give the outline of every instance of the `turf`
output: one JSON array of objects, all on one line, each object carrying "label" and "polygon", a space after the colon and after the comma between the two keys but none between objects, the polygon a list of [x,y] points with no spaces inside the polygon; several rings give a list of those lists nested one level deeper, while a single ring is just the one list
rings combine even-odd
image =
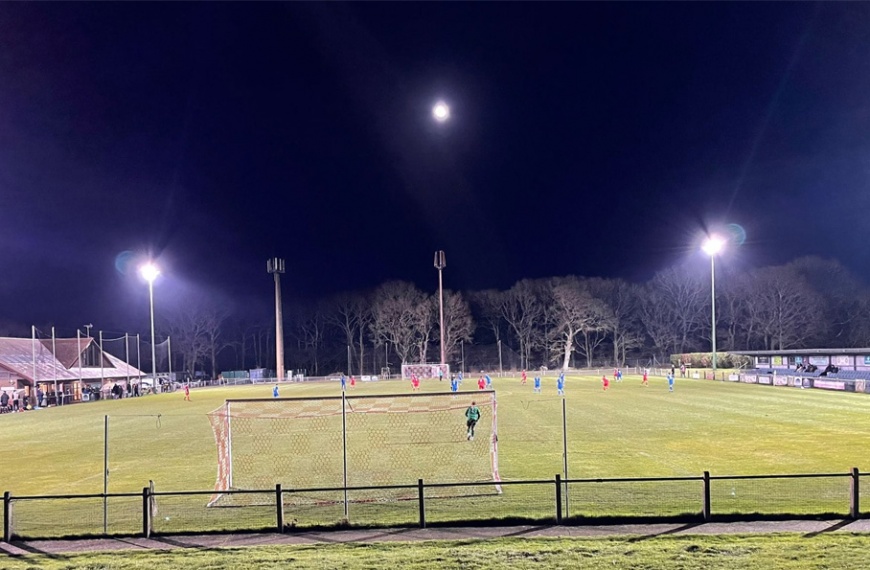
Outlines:
[{"label": "turf", "polygon": [[766,536],[734,536],[627,537],[608,539],[543,539],[515,538],[480,541],[455,541],[410,543],[252,547],[231,549],[181,549],[161,552],[133,551],[63,555],[29,555],[19,558],[0,559],[8,570],[87,568],[106,570],[154,570],[180,568],[217,570],[236,568],[280,569],[291,567],[298,570],[330,568],[353,570],[377,568],[401,568],[405,570],[436,568],[447,570],[472,568],[498,570],[558,568],[595,569],[608,568],[676,570],[703,570],[721,568],[749,570],[790,569],[812,570],[819,569],[862,570],[870,565],[865,536],[844,534],[808,537],[793,534]]},{"label": "turf", "polygon": [[[765,474],[832,473],[844,475],[820,479],[750,479],[714,480],[711,487],[714,513],[846,513],[850,481],[844,476],[851,467],[870,470],[865,450],[870,442],[870,398],[864,395],[766,386],[679,379],[672,394],[661,377],[651,379],[649,388],[640,385],[640,377],[628,376],[605,392],[596,377],[568,377],[566,398],[567,464],[569,478],[701,476],[706,469],[715,476]],[[0,466],[0,488],[14,495],[100,493],[103,488],[104,417],[108,415],[109,491],[138,493],[153,479],[158,491],[209,490],[215,485],[216,453],[207,415],[227,398],[270,397],[271,385],[193,389],[190,403],[179,393],[82,404],[0,416],[7,452]],[[531,383],[523,387],[517,378],[497,378],[500,474],[506,482],[504,495],[433,501],[427,507],[430,522],[507,517],[544,518],[554,516],[554,486],[515,484],[529,479],[550,479],[564,472],[562,399],[555,394],[554,379],[544,379],[544,394],[533,394]],[[676,515],[700,511],[700,481],[675,481],[663,483],[612,482],[571,484],[567,510],[571,516],[645,515]],[[156,529],[162,532],[196,530],[185,517],[201,509],[209,496],[161,497]],[[415,501],[356,505],[350,522],[365,524],[410,524],[418,519]],[[45,514],[56,502],[16,502],[16,528],[25,533],[48,536],[61,527],[56,516]],[[267,526],[274,517],[272,508],[210,510],[208,517],[221,529]],[[136,532],[139,528],[140,497],[112,499],[109,505],[112,532]],[[79,525],[85,533],[101,532],[102,500],[80,499],[75,509],[65,503],[69,526]],[[307,511],[301,508],[287,515],[301,525],[337,523],[344,515],[339,505]],[[281,396],[337,395],[337,382],[283,385]],[[355,394],[408,393],[406,382],[358,383]],[[447,391],[447,382],[423,381],[422,391]],[[415,460],[424,479],[429,458],[424,451]],[[466,381],[459,398],[474,398],[473,383]],[[460,436],[455,443],[457,455],[466,453],[468,443]],[[464,418],[459,410],[455,422],[461,435]]]}]

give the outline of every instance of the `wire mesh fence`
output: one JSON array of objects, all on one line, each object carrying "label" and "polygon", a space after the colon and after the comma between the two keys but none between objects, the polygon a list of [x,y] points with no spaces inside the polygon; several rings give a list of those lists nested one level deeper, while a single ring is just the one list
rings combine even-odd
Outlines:
[{"label": "wire mesh fence", "polygon": [[15,535],[25,537],[55,538],[69,536],[90,536],[133,535],[142,532],[142,495],[117,495],[105,496],[94,495],[75,497],[43,497],[11,499],[10,522]]},{"label": "wire mesh fence", "polygon": [[704,490],[702,477],[689,477],[685,478],[588,480],[565,480],[564,511],[568,517],[600,517],[673,517],[687,515],[700,515],[702,511]]},{"label": "wire mesh fence", "polygon": [[857,518],[870,509],[859,510],[860,482],[870,483],[870,476],[853,469],[850,473],[785,475],[705,476],[560,480],[558,474],[554,479],[498,482],[425,483],[385,486],[288,489],[222,490],[239,498],[216,506],[209,506],[215,491],[152,491],[149,486],[137,493],[15,497],[5,492],[3,504],[4,540],[79,536],[129,536],[133,535],[271,531],[339,525],[376,526],[423,526],[429,524],[501,524],[521,522],[557,522],[597,519],[618,520],[687,518],[700,521],[721,517],[732,518],[835,516]]},{"label": "wire mesh fence", "polygon": [[800,515],[845,514],[849,512],[851,494],[850,487],[852,477],[848,474],[826,474],[828,475],[793,476],[711,477],[710,498],[712,510],[719,514]]}]

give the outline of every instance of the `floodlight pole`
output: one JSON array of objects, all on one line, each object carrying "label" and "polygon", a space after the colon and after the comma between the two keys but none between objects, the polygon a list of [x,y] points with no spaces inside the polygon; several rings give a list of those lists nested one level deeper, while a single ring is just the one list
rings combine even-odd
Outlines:
[{"label": "floodlight pole", "polygon": [[724,240],[717,236],[711,234],[703,244],[702,249],[711,257],[711,339],[713,379],[716,379],[717,358],[716,347],[716,322],[715,299],[715,257],[721,250],[725,244]]},{"label": "floodlight pole", "polygon": [[712,362],[713,380],[716,380],[717,359],[716,346],[716,322],[715,299],[715,254],[710,256],[711,260],[711,310],[712,332],[711,336],[712,344]]},{"label": "floodlight pole", "polygon": [[148,280],[149,286],[150,311],[151,343],[152,369],[152,392],[157,393],[158,389],[158,385],[156,373],[156,357],[155,334],[154,304],[153,289],[153,278]]},{"label": "floodlight pole", "polygon": [[442,271],[446,266],[446,260],[444,250],[435,251],[434,266],[438,271],[439,279],[439,304],[440,326],[440,364],[445,365],[445,342],[444,315],[443,292],[443,286]]},{"label": "floodlight pole", "polygon": [[273,258],[267,261],[267,273],[274,274],[275,286],[276,324],[276,372],[277,380],[280,381],[284,379],[284,349],[282,309],[280,279],[280,274],[285,273],[285,259]]},{"label": "floodlight pole", "polygon": [[[152,375],[152,391],[157,394],[158,386],[156,372],[156,357],[155,334],[154,306],[153,285],[154,280],[159,276],[160,272],[158,268],[151,261],[140,267],[140,273],[144,279],[148,280],[149,288],[150,312],[151,336]],[[102,345],[100,357],[102,363]]]}]

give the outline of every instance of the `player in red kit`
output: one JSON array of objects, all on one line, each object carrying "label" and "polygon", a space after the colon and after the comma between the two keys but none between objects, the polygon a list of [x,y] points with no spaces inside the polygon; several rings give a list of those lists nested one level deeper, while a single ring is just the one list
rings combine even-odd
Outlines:
[{"label": "player in red kit", "polygon": [[412,388],[412,390],[416,391],[419,390],[420,382],[420,381],[416,375],[417,374],[413,374],[411,378]]},{"label": "player in red kit", "polygon": [[484,390],[485,388],[485,381],[483,377],[480,377],[478,381],[478,386],[479,390]]},{"label": "player in red kit", "polygon": [[645,368],[644,370],[642,380],[642,385],[647,386],[648,386],[648,372]]},{"label": "player in red kit", "polygon": [[526,369],[523,369],[521,375],[521,384],[524,385],[527,383],[527,374],[525,370]]},{"label": "player in red kit", "polygon": [[602,378],[603,390],[606,391],[609,387],[610,383],[606,376],[603,376]]}]

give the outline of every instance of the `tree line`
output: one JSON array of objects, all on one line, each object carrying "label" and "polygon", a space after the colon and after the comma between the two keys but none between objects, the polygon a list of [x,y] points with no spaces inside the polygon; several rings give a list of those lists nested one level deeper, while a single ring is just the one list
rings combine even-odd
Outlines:
[{"label": "tree line", "polygon": [[[444,291],[444,342],[447,361],[457,368],[463,355],[468,356],[467,369],[497,368],[496,345],[511,353],[508,367],[529,369],[600,365],[623,365],[632,360],[666,359],[668,355],[710,350],[712,325],[710,265],[685,262],[659,271],[647,283],[632,283],[622,279],[570,276],[520,280],[507,290]],[[747,270],[716,266],[716,344],[720,351],[812,347],[864,347],[870,334],[870,290],[838,262],[809,256],[784,265]],[[403,281],[392,281],[366,292],[348,292],[312,302],[286,302],[283,309],[287,369],[304,370],[308,375],[378,373],[387,366],[395,373],[402,363],[435,362],[440,359],[439,295]],[[238,316],[202,300],[162,318],[185,369],[213,371],[275,366],[274,314]]]}]

